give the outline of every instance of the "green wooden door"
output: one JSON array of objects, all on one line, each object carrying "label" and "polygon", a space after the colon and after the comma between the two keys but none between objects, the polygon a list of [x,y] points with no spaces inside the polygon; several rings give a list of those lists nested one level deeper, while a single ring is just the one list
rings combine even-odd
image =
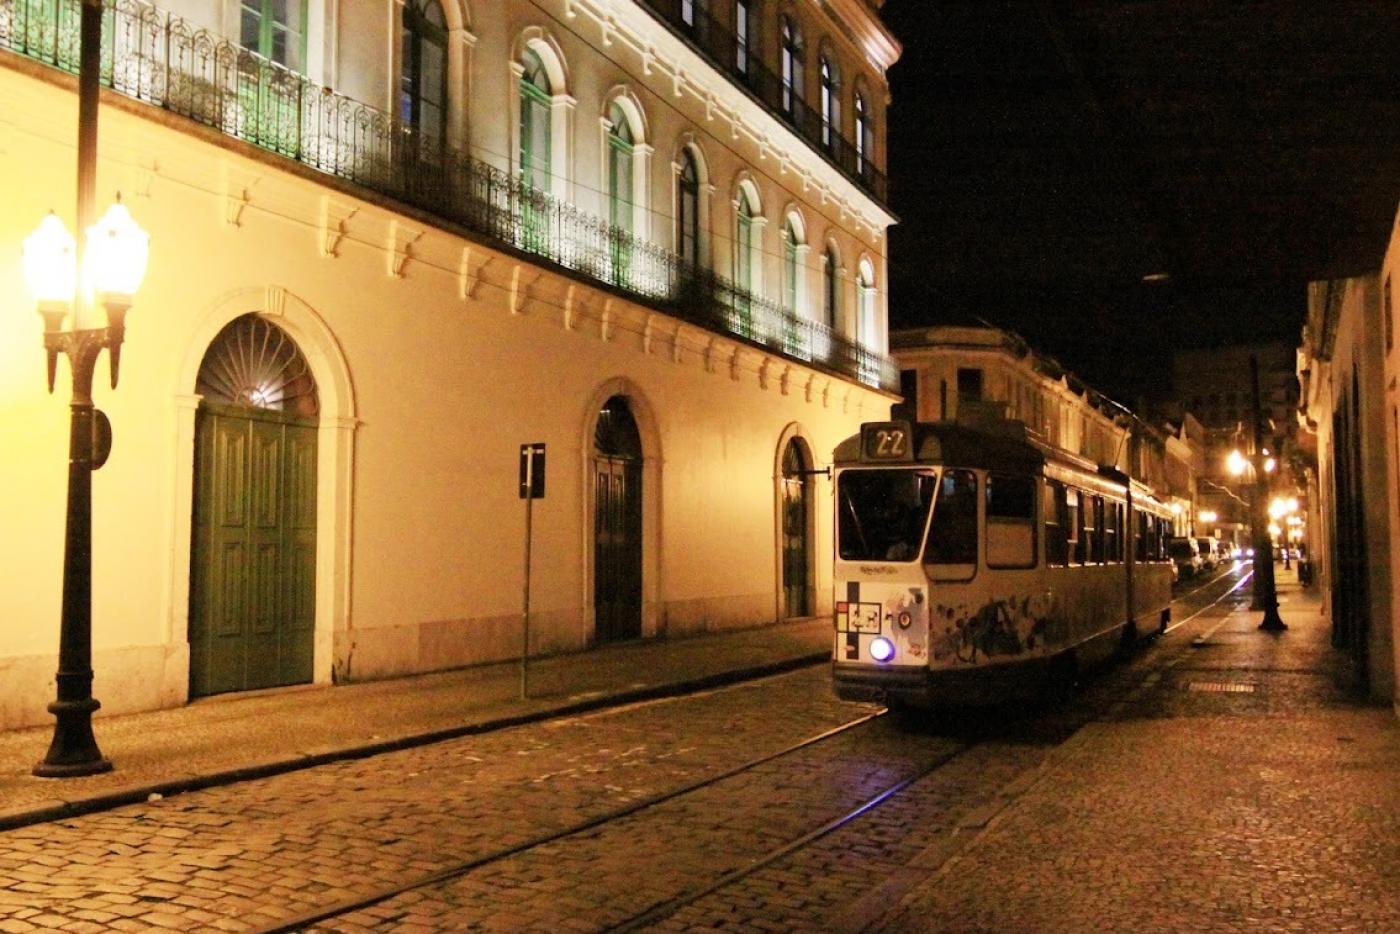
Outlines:
[{"label": "green wooden door", "polygon": [[317,443],[315,420],[274,412],[205,403],[197,415],[194,524],[190,603],[191,695],[195,696],[308,682],[312,677],[315,592],[316,461]]},{"label": "green wooden door", "polygon": [[790,441],[784,455],[781,485],[782,573],[784,616],[789,618],[809,615],[809,556],[808,533],[810,509],[807,480],[807,463],[804,453],[797,443]]},{"label": "green wooden door", "polygon": [[641,472],[639,462],[597,456],[595,463],[595,629],[598,641],[612,641],[638,638],[641,634],[642,585],[641,574],[641,504],[640,500]]}]

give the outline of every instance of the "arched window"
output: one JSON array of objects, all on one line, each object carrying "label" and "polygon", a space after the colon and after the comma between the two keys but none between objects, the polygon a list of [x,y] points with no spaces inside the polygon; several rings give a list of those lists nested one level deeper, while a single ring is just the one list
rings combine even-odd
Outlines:
[{"label": "arched window", "polygon": [[409,0],[404,4],[400,56],[400,91],[399,116],[404,123],[414,128],[423,139],[438,141],[445,139],[447,123],[447,32],[444,12],[438,0]]},{"label": "arched window", "polygon": [[307,6],[305,0],[240,0],[240,44],[246,49],[297,72],[304,70],[306,47]]},{"label": "arched window", "polygon": [[620,106],[615,103],[610,108],[608,117],[610,125],[607,137],[609,220],[613,228],[630,233],[633,228],[633,207],[634,191],[633,172],[635,139],[630,122]]},{"label": "arched window", "polygon": [[680,171],[678,177],[677,206],[677,240],[678,252],[682,262],[695,269],[699,266],[700,236],[699,202],[699,172],[694,153],[688,148],[682,150]]},{"label": "arched window", "polygon": [[737,209],[735,242],[736,246],[735,267],[735,283],[742,290],[751,291],[753,286],[754,219],[752,206],[746,193],[741,192]]},{"label": "arched window", "polygon": [[867,170],[868,163],[873,157],[873,127],[865,96],[862,92],[857,91],[854,100],[854,140],[858,172],[863,175]]},{"label": "arched window", "polygon": [[793,218],[790,214],[783,227],[782,236],[784,248],[782,285],[783,293],[783,308],[794,317],[798,314],[799,290],[799,272],[800,268],[798,250],[800,242],[799,234]]},{"label": "arched window", "polygon": [[798,116],[798,104],[803,98],[803,53],[801,32],[791,18],[784,16],[781,22],[781,44],[780,55],[781,77],[781,105],[783,112],[792,117]]},{"label": "arched window", "polygon": [[745,337],[754,337],[752,314],[753,294],[756,290],[755,257],[757,242],[757,231],[756,210],[748,192],[741,188],[736,209],[734,273],[735,288],[734,303],[735,320],[734,325],[736,332]]},{"label": "arched window", "polygon": [[522,180],[527,186],[547,192],[550,187],[551,143],[551,107],[552,87],[544,62],[533,49],[527,49],[522,57],[523,71],[520,81],[520,160]]},{"label": "arched window", "polygon": [[628,285],[632,251],[632,236],[634,225],[634,136],[629,119],[618,104],[614,102],[609,111],[609,127],[607,138],[608,195],[612,270],[614,284]]},{"label": "arched window", "polygon": [[837,330],[839,318],[839,300],[838,259],[834,247],[828,245],[823,257],[823,310],[822,323],[833,331]]},{"label": "arched window", "polygon": [[868,260],[861,260],[857,285],[858,304],[857,339],[865,347],[875,349],[877,345],[878,327],[876,304],[877,296],[874,272]]},{"label": "arched window", "polygon": [[822,124],[821,129],[822,145],[829,149],[833,147],[840,134],[840,75],[838,67],[829,57],[823,55],[820,60],[821,96],[820,103]]}]

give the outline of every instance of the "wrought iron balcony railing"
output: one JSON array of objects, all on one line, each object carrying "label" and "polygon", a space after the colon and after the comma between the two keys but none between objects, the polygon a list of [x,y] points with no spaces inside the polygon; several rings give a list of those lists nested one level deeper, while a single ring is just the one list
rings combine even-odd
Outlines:
[{"label": "wrought iron balcony railing", "polygon": [[[102,83],[128,97],[154,105],[327,174],[344,179],[444,219],[501,244],[594,279],[709,330],[733,335],[873,386],[897,391],[899,377],[891,361],[824,326],[796,315],[679,256],[528,185],[518,177],[451,148],[382,111],[336,93],[258,55],[138,0],[108,0],[103,17]],[[73,73],[78,67],[79,0],[0,0],[0,47]]]},{"label": "wrought iron balcony railing", "polygon": [[751,37],[743,44],[731,28],[712,14],[705,3],[679,0],[643,0],[644,5],[651,9],[739,86],[747,89],[763,103],[767,109],[784,121],[816,151],[837,167],[847,176],[883,204],[888,204],[888,185],[886,175],[871,161],[872,153],[863,150],[830,122],[793,87],[785,87],[781,77],[758,53],[753,44],[757,37]]}]

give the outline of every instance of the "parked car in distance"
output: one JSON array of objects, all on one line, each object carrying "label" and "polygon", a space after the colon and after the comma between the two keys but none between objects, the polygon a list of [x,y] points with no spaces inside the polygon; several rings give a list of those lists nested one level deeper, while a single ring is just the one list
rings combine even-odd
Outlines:
[{"label": "parked car in distance", "polygon": [[1169,542],[1168,553],[1178,571],[1179,577],[1183,579],[1192,577],[1201,571],[1203,566],[1198,544],[1194,539],[1187,537],[1173,537]]},{"label": "parked car in distance", "polygon": [[1203,570],[1213,570],[1225,560],[1220,544],[1217,540],[1211,537],[1201,537],[1196,540],[1202,561]]}]

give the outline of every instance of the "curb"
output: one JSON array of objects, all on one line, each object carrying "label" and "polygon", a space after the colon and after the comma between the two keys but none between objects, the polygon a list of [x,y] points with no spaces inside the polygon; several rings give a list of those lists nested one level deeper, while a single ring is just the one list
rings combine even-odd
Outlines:
[{"label": "curb", "polygon": [[278,775],[342,761],[349,761],[465,737],[645,701],[685,695],[709,689],[794,671],[830,661],[829,650],[673,682],[624,690],[572,702],[547,705],[516,714],[506,715],[471,723],[354,746],[303,753],[260,761],[236,768],[126,787],[84,798],[11,811],[0,809],[0,832],[105,811],[149,800],[154,795],[164,797]]}]

